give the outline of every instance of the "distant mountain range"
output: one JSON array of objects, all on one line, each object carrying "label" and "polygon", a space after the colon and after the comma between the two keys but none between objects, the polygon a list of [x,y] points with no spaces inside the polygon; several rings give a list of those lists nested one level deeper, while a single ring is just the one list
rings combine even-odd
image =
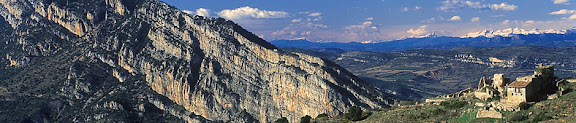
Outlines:
[{"label": "distant mountain range", "polygon": [[491,47],[514,46],[540,46],[553,47],[576,46],[576,29],[553,31],[555,30],[541,30],[537,29],[527,30],[515,28],[510,28],[508,29],[492,31],[488,30],[475,33],[469,33],[468,35],[460,37],[452,37],[432,35],[424,37],[414,38],[409,38],[390,41],[378,42],[373,41],[355,42],[346,43],[332,42],[313,42],[306,40],[275,40],[270,42],[278,47],[285,48],[289,47],[294,48],[314,49],[323,48],[336,48],[348,51],[401,51],[413,49],[450,49],[456,47],[468,46],[475,47]]},{"label": "distant mountain range", "polygon": [[504,37],[512,37],[516,35],[525,35],[536,34],[534,35],[543,34],[561,34],[572,33],[576,33],[576,27],[574,27],[574,28],[566,30],[556,30],[552,29],[542,30],[536,28],[529,30],[517,28],[510,28],[498,30],[485,30],[477,32],[471,32],[464,36],[461,37],[463,38],[476,37],[486,37],[491,38],[499,36]]}]

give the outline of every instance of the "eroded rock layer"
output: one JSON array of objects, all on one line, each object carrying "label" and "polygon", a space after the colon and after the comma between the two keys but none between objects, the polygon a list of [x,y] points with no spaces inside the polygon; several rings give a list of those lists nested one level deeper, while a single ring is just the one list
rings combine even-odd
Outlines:
[{"label": "eroded rock layer", "polygon": [[[14,34],[2,47],[19,47],[3,53],[2,62],[11,67],[25,66],[36,58],[31,56],[53,56],[63,49],[80,51],[84,57],[97,59],[111,68],[110,76],[117,79],[119,83],[131,83],[125,78],[141,78],[154,91],[166,97],[187,110],[210,120],[233,121],[250,121],[269,122],[284,116],[295,122],[304,115],[315,116],[322,113],[337,115],[344,112],[351,106],[358,106],[368,109],[375,109],[385,107],[394,102],[392,98],[369,86],[346,70],[331,62],[319,58],[297,53],[286,53],[244,29],[231,21],[220,18],[211,18],[189,15],[162,2],[154,0],[79,0],[75,1],[51,0],[0,0],[0,14]],[[125,109],[120,103],[109,101],[97,107],[119,110]],[[50,35],[50,40],[39,40],[27,39],[24,35]],[[82,94],[75,91],[67,91],[70,98],[82,99]],[[68,85],[76,87],[70,80],[75,78],[68,76]],[[38,30],[51,30],[39,34]],[[89,92],[89,89],[73,89]],[[62,87],[64,91],[71,87]]]}]

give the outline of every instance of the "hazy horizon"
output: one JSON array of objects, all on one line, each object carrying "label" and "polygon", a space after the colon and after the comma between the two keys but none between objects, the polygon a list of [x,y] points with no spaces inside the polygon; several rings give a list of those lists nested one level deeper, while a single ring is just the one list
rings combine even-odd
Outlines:
[{"label": "hazy horizon", "polygon": [[418,0],[413,1],[383,0],[355,1],[340,0],[332,1],[308,1],[302,0],[280,1],[252,0],[246,1],[224,0],[207,0],[195,1],[173,0],[162,0],[190,14],[214,17],[221,17],[232,20],[263,38],[267,40],[292,39],[304,38],[313,41],[329,41],[342,42],[376,40],[393,40],[406,37],[426,35],[432,33],[442,36],[462,36],[470,32],[476,32],[484,30],[497,30],[509,28],[532,29],[537,28],[542,30],[551,29],[558,30],[569,29],[576,26],[576,2],[571,0],[531,0],[525,1],[495,0],[491,1],[481,0],[444,0],[440,1]]}]

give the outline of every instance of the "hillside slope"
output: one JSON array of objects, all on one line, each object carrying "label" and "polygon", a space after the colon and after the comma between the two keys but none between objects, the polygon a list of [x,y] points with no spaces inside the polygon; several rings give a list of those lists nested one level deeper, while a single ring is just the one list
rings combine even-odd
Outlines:
[{"label": "hillside slope", "polygon": [[[1,83],[5,91],[1,105],[6,106],[13,103],[34,100],[33,107],[16,107],[5,111],[22,110],[21,115],[2,114],[2,117],[17,121],[22,119],[39,120],[90,122],[102,121],[147,120],[147,116],[156,118],[161,121],[165,118],[177,120],[195,121],[212,120],[239,122],[269,122],[284,116],[293,121],[305,115],[315,115],[323,113],[338,115],[351,106],[359,106],[368,109],[376,109],[389,106],[395,99],[370,86],[348,71],[329,61],[303,54],[284,52],[230,21],[220,18],[210,18],[188,15],[175,8],[157,0],[80,0],[76,1],[56,0],[0,0],[0,14],[2,18],[0,25],[4,27],[0,36],[3,40],[0,53],[2,66]],[[60,115],[62,111],[76,114]]]},{"label": "hillside slope", "polygon": [[[576,118],[576,92],[573,90],[576,89],[576,83],[570,83],[567,85],[569,92],[557,98],[538,102],[529,103],[526,108],[516,112],[510,111],[499,111],[503,118],[497,118],[477,117],[478,111],[485,110],[488,106],[484,104],[490,104],[491,100],[485,101],[477,99],[471,95],[463,97],[453,98],[439,104],[425,103],[396,106],[376,111],[365,111],[361,120],[356,122],[364,123],[385,122],[446,122],[471,123],[500,122],[525,122],[568,123],[573,122]],[[343,123],[354,122],[341,117],[315,117],[312,121],[320,123],[327,123],[338,122]]]}]

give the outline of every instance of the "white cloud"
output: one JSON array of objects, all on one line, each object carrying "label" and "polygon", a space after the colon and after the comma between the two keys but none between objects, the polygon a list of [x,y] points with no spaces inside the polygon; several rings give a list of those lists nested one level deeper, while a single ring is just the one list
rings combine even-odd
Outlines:
[{"label": "white cloud", "polygon": [[322,19],[322,17],[316,17],[318,18],[314,18],[313,21],[321,21]]},{"label": "white cloud", "polygon": [[447,18],[441,17],[443,16],[437,16],[439,17],[435,17],[420,21],[422,23],[432,23],[436,22],[449,21],[460,21],[462,20],[461,16],[454,16]]},{"label": "white cloud", "polygon": [[553,0],[553,3],[556,4],[560,4],[569,5],[570,3],[569,4],[570,0]]},{"label": "white cloud", "polygon": [[320,16],[322,14],[318,12],[314,13],[311,13],[307,16],[313,17]]},{"label": "white cloud", "polygon": [[365,21],[360,24],[356,25],[350,25],[345,27],[343,32],[340,36],[339,38],[340,38],[352,41],[357,41],[376,40],[382,40],[383,38],[382,36],[384,35],[379,27],[379,25],[373,23],[373,18],[366,18]]},{"label": "white cloud", "polygon": [[204,8],[200,8],[196,10],[196,14],[200,16],[210,16],[210,10]]},{"label": "white cloud", "polygon": [[272,40],[283,39],[303,39],[314,40],[318,39],[318,35],[322,35],[317,33],[319,33],[325,32],[324,31],[329,27],[325,25],[320,23],[322,19],[323,18],[321,13],[319,12],[314,12],[316,13],[305,11],[307,12],[299,12],[297,13],[299,14],[293,15],[298,17],[299,18],[292,19],[290,24],[283,28],[279,30],[268,32],[269,33],[265,36]]},{"label": "white cloud", "polygon": [[512,11],[517,9],[518,7],[515,5],[505,3],[495,4],[485,4],[478,2],[467,1],[459,0],[447,0],[442,2],[442,6],[438,8],[439,10],[446,11],[457,11],[461,9],[468,8],[470,8],[482,10],[495,10]]},{"label": "white cloud", "polygon": [[521,20],[520,22],[522,25],[523,26],[528,26],[535,25],[539,23],[543,23],[543,21],[536,21],[532,20],[529,20],[525,21],[522,22]]},{"label": "white cloud", "polygon": [[297,23],[293,23],[283,28],[284,29],[274,31],[269,33],[269,37],[273,40],[282,39],[299,39],[303,38],[308,39],[306,38],[311,38],[311,35],[314,35],[314,32],[320,32],[325,30],[328,26],[321,24],[309,22],[301,22]]},{"label": "white cloud", "polygon": [[461,19],[461,17],[459,16],[454,16],[450,18],[449,21],[460,21]]},{"label": "white cloud", "polygon": [[377,27],[372,25],[373,24],[372,21],[366,21],[361,24],[359,25],[352,25],[345,27],[346,29],[351,30],[360,29],[358,30],[367,29],[377,29]]},{"label": "white cloud", "polygon": [[419,6],[415,6],[413,7],[409,8],[411,7],[403,7],[401,10],[405,12],[412,11],[417,11],[421,9],[421,7]]},{"label": "white cloud", "polygon": [[576,14],[574,14],[569,17],[568,18],[568,19],[572,20],[576,19]]},{"label": "white cloud", "polygon": [[568,15],[573,14],[569,17],[564,17],[561,19],[567,19],[572,20],[576,19],[576,10],[560,9],[562,10],[554,11],[548,14],[557,15]]},{"label": "white cloud", "polygon": [[495,18],[500,17],[504,17],[506,15],[492,15],[489,17],[494,17]]},{"label": "white cloud", "polygon": [[576,14],[576,10],[561,9],[561,10],[550,12],[552,13],[548,13],[551,14],[555,15],[562,14]]},{"label": "white cloud", "polygon": [[193,14],[195,12],[188,10],[182,10],[182,12],[189,14]]},{"label": "white cloud", "polygon": [[210,16],[210,10],[208,9],[202,8],[200,8],[195,11],[186,10],[182,10],[182,12],[193,15],[206,16]]},{"label": "white cloud", "polygon": [[507,25],[510,23],[510,20],[504,20],[502,23],[502,24]]},{"label": "white cloud", "polygon": [[432,23],[436,22],[436,18],[428,18],[430,19],[422,20],[421,23]]},{"label": "white cloud", "polygon": [[312,12],[306,11],[304,12],[297,12],[300,14],[310,14]]},{"label": "white cloud", "polygon": [[500,3],[502,4],[493,4],[488,7],[494,10],[498,10],[511,11],[516,10],[518,7],[517,6],[505,3]]},{"label": "white cloud", "polygon": [[422,23],[433,23],[439,21],[446,21],[446,19],[444,17],[440,16],[436,17],[433,17],[425,20],[419,21]]},{"label": "white cloud", "polygon": [[405,32],[412,34],[410,35],[412,36],[419,36],[428,34],[429,32],[426,30],[428,26],[427,25],[423,25],[421,26],[417,29],[410,29]]},{"label": "white cloud", "polygon": [[231,10],[227,9],[225,9],[218,13],[219,16],[225,18],[233,20],[236,19],[253,19],[272,18],[284,18],[289,16],[290,15],[286,12],[282,11],[273,11],[261,10],[257,8],[252,8],[248,6],[244,6],[246,7],[243,7]]},{"label": "white cloud", "polygon": [[306,21],[309,22],[316,21],[314,22],[321,21],[323,19],[322,14],[323,13],[317,12],[311,12],[307,11],[303,12],[299,12],[297,13],[302,15],[297,15],[295,16],[299,16],[305,19],[297,18],[299,19],[294,19],[290,22],[299,23],[297,22],[302,22]]},{"label": "white cloud", "polygon": [[371,21],[375,19],[372,17],[367,18],[365,20],[367,21]]},{"label": "white cloud", "polygon": [[470,20],[472,22],[476,22],[480,21],[480,18],[479,17],[475,17]]},{"label": "white cloud", "polygon": [[299,19],[294,19],[290,21],[293,23],[297,23],[302,22],[302,18],[297,18]]},{"label": "white cloud", "polygon": [[535,21],[533,20],[527,20],[529,21],[525,21],[524,24],[526,25],[535,24]]},{"label": "white cloud", "polygon": [[409,11],[410,11],[410,8],[406,7],[404,7],[403,6],[402,11],[406,11],[404,12]]}]

